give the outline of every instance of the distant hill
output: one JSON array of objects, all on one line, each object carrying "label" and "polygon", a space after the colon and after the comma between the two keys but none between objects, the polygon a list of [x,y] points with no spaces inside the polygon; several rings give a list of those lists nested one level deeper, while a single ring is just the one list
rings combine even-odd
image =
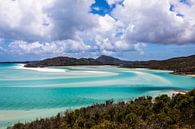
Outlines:
[{"label": "distant hill", "polygon": [[193,56],[183,57],[178,57],[165,60],[160,61],[156,60],[146,61],[140,61],[134,62],[130,64],[127,64],[123,65],[124,67],[135,68],[146,68],[155,69],[166,70],[170,70],[175,71],[172,73],[177,74],[195,74],[195,55],[191,55]]},{"label": "distant hill", "polygon": [[51,58],[39,61],[31,62],[26,64],[25,67],[38,67],[57,66],[66,66],[85,65],[114,65],[123,67],[134,68],[148,68],[153,69],[168,70],[172,70],[174,74],[195,74],[195,55],[190,56],[186,57],[178,57],[165,60],[160,60],[140,61],[128,61],[120,60],[120,59],[109,56],[108,56],[103,55],[95,59],[91,58],[80,58],[80,59],[69,57],[59,57]]},{"label": "distant hill", "polygon": [[25,67],[39,67],[56,66],[64,66],[81,65],[121,65],[129,63],[127,62],[129,61],[125,61],[109,56],[101,55],[103,56],[98,57],[97,59],[89,58],[80,58],[80,59],[69,57],[61,57],[49,58],[44,60],[38,61],[30,62],[25,65]]},{"label": "distant hill", "polygon": [[101,63],[94,59],[90,58],[82,58],[78,59],[69,57],[54,57],[56,58],[51,58],[39,61],[32,62],[25,65],[25,67],[40,67],[55,66],[65,66],[80,65],[102,65]]},{"label": "distant hill", "polygon": [[103,55],[99,57],[97,59],[95,59],[105,65],[120,65],[127,64],[130,62],[128,61],[124,61],[117,58],[116,58],[109,56]]}]

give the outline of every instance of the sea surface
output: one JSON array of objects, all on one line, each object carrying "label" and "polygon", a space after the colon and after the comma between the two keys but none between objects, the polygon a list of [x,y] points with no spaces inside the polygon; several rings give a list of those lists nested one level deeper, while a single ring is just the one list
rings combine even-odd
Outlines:
[{"label": "sea surface", "polygon": [[71,110],[87,106],[98,103],[102,103],[112,99],[116,102],[121,101],[127,101],[142,96],[150,95],[151,96],[156,96],[162,94],[172,95],[173,90],[189,90],[195,88],[195,77],[168,74],[171,71],[166,71],[142,69],[133,69],[121,68],[113,66],[72,66],[60,67],[38,68],[24,68],[22,64],[1,63],[0,66],[0,129],[3,129],[18,122],[26,122],[55,115],[60,112],[67,110]]}]

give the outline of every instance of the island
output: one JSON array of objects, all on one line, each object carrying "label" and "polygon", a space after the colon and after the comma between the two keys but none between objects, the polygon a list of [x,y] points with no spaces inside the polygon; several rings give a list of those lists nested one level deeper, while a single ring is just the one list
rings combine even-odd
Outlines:
[{"label": "island", "polygon": [[165,60],[159,60],[139,61],[127,61],[116,58],[109,56],[103,55],[95,59],[91,58],[80,58],[80,59],[69,57],[59,57],[51,58],[39,61],[28,62],[25,66],[26,67],[39,67],[58,66],[66,66],[85,65],[112,65],[129,68],[145,68],[163,70],[171,70],[173,74],[188,75],[195,75],[195,55],[193,55],[185,57],[177,57]]},{"label": "island", "polygon": [[[112,100],[109,100],[104,103],[100,103],[74,110],[69,110],[62,112],[55,116],[49,118],[39,119],[31,122],[21,123],[20,122],[11,127],[8,127],[8,129],[142,129],[140,128],[147,129],[195,129],[195,89],[190,91],[182,90],[177,89],[172,96],[166,95],[161,95],[155,98],[148,96],[141,97],[133,99],[126,101],[116,102]],[[127,68],[143,68],[163,70],[170,70],[172,74],[187,75],[195,75],[195,55],[188,56],[184,57],[177,57],[165,60],[134,61],[129,61],[123,60],[109,56],[103,55],[97,58],[78,58],[80,59],[69,57],[59,57],[51,58],[39,61],[32,61],[25,63],[25,67],[32,68],[40,67],[61,66],[83,66],[110,65]]]}]

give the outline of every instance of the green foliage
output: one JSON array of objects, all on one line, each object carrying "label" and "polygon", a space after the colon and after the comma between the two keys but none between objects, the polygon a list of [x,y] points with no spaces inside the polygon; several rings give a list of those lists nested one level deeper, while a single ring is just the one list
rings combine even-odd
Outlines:
[{"label": "green foliage", "polygon": [[18,123],[9,129],[195,129],[195,89],[185,94],[178,94],[171,97],[166,95],[162,95],[153,99],[150,97],[142,97],[138,98],[133,101],[116,103],[113,103],[113,101],[108,101],[104,104],[99,104],[73,111],[66,111],[63,115],[59,114],[55,117],[50,118],[46,119],[37,120],[33,122],[24,124]]},{"label": "green foliage", "polygon": [[136,68],[146,68],[155,69],[168,70],[172,70],[173,72],[173,74],[195,74],[195,55],[191,55],[193,56],[183,57],[172,58],[167,60],[160,60],[162,61],[157,60],[145,61],[140,61],[128,63],[123,65],[123,67]]}]

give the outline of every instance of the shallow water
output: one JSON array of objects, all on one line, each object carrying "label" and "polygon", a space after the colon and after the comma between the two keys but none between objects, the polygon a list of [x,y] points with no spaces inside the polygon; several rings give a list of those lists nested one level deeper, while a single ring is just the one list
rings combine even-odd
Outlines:
[{"label": "shallow water", "polygon": [[111,99],[118,101],[127,100],[146,95],[156,96],[164,93],[171,94],[173,89],[184,89],[189,90],[195,88],[195,78],[187,76],[172,75],[165,71],[159,71],[143,69],[132,69],[120,68],[112,66],[90,66],[58,67],[53,67],[41,69],[24,69],[21,64],[0,64],[0,128],[4,128],[16,122],[23,122],[36,119],[37,118],[52,116],[61,111],[68,109],[73,109],[98,103],[101,103]]}]

